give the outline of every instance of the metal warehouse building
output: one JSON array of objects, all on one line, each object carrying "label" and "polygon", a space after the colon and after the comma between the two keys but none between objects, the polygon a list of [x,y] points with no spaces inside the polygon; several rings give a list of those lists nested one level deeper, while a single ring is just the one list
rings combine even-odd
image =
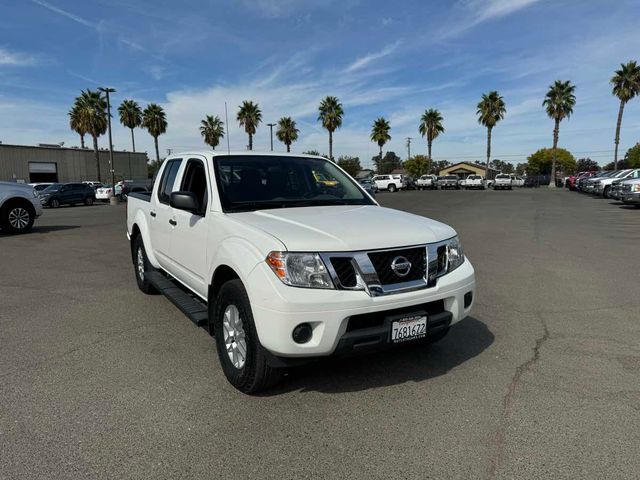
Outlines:
[{"label": "metal warehouse building", "polygon": [[[99,150],[100,176],[98,176],[95,155],[93,149],[66,148],[56,145],[41,144],[37,146],[9,145],[0,143],[0,181],[15,181],[28,183],[37,182],[65,182],[89,180],[94,181],[99,180],[106,182],[111,180],[109,168],[109,150]],[[138,153],[119,151],[114,151],[114,168],[116,179],[146,179],[148,175],[146,153]]]}]

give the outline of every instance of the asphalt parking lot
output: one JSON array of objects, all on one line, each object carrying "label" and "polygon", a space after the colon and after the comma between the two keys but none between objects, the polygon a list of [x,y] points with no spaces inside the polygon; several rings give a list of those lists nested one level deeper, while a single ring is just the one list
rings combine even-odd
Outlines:
[{"label": "asphalt parking lot", "polygon": [[476,267],[478,290],[474,315],[459,323],[442,342],[427,349],[412,347],[354,359],[328,361],[294,370],[278,389],[257,398],[242,395],[228,385],[218,365],[213,338],[195,326],[161,296],[145,296],[136,289],[125,232],[125,207],[95,206],[47,210],[29,236],[0,236],[0,479],[205,478],[636,478],[640,469],[640,320],[639,277],[640,211],[563,190],[534,189],[499,192],[488,191],[406,192],[378,195],[380,203],[450,223],[459,233],[467,255]]}]

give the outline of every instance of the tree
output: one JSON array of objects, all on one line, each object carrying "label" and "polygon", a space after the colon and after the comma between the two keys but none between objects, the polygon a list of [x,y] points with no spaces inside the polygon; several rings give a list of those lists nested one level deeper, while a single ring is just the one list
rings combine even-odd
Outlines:
[{"label": "tree", "polygon": [[99,136],[104,134],[107,129],[107,105],[106,100],[102,95],[100,91],[93,91],[88,89],[81,92],[80,96],[76,98],[76,103],[82,124],[86,132],[92,136],[97,172],[97,180],[101,182],[101,176],[99,156],[98,141]]},{"label": "tree", "polygon": [[599,170],[599,166],[597,162],[594,161],[589,158],[582,158],[577,160],[576,171],[580,172],[589,171],[594,171]]},{"label": "tree", "polygon": [[[310,150],[302,152],[304,154],[310,155],[321,156],[319,152],[320,151],[314,150]],[[326,155],[321,155],[324,156]]]},{"label": "tree", "polygon": [[136,101],[132,100],[124,100],[118,108],[119,118],[122,125],[130,129],[131,133],[132,149],[135,153],[135,147],[134,128],[140,127],[142,120],[142,110]]},{"label": "tree", "polygon": [[423,114],[419,126],[419,132],[422,137],[426,137],[427,141],[427,150],[429,163],[432,159],[432,143],[440,134],[446,132],[442,124],[443,118],[439,111],[435,109],[427,109]]},{"label": "tree", "polygon": [[625,161],[627,164],[627,168],[640,168],[640,143],[636,143],[636,145],[632,147],[626,152],[625,157]]},{"label": "tree", "polygon": [[299,131],[296,127],[296,122],[290,117],[282,117],[278,122],[278,128],[276,132],[276,136],[279,141],[283,142],[286,146],[288,152],[290,152],[290,148],[291,144],[297,140]]},{"label": "tree", "polygon": [[511,174],[515,172],[515,168],[514,168],[513,164],[498,159],[494,159],[494,160],[490,162],[490,167],[502,173]]},{"label": "tree", "polygon": [[382,117],[380,117],[374,121],[370,135],[370,139],[374,142],[379,146],[379,155],[382,159],[382,149],[387,141],[391,140],[390,131],[390,125],[388,121]]},{"label": "tree", "polygon": [[563,81],[557,80],[550,86],[543,102],[547,115],[554,120],[553,141],[553,156],[549,188],[555,188],[555,181],[556,163],[557,159],[556,155],[559,133],[560,122],[565,118],[569,118],[572,113],[576,102],[575,93],[575,86],[569,81]]},{"label": "tree", "polygon": [[338,158],[337,163],[340,167],[353,177],[357,177],[356,176],[361,169],[362,170],[360,162],[359,157],[355,157],[343,155]]},{"label": "tree", "polygon": [[621,69],[617,70],[609,82],[612,84],[612,92],[620,101],[619,111],[617,119],[615,140],[614,159],[614,170],[618,170],[618,150],[621,125],[624,107],[626,103],[640,93],[640,66],[634,61],[630,61],[626,64],[621,64]]},{"label": "tree", "polygon": [[220,141],[225,136],[224,124],[217,114],[215,117],[210,115],[206,115],[205,119],[201,121],[200,131],[205,143],[215,150],[215,147],[219,145]]},{"label": "tree", "polygon": [[570,174],[576,171],[577,164],[575,159],[571,153],[567,150],[559,147],[555,150],[547,148],[542,148],[537,151],[528,157],[528,163],[527,172],[534,174],[538,174],[547,175],[552,173],[554,168],[554,162],[565,173]]},{"label": "tree", "polygon": [[70,128],[80,136],[81,144],[81,148],[84,149],[85,147],[84,137],[88,132],[86,126],[83,121],[81,113],[81,107],[76,100],[76,102],[68,113],[69,117],[69,124]]},{"label": "tree", "polygon": [[405,161],[403,166],[409,175],[415,178],[417,178],[427,173],[429,168],[429,158],[423,155],[417,155]]},{"label": "tree", "polygon": [[516,174],[521,176],[526,174],[527,172],[528,164],[526,163],[518,163],[515,168],[515,172]]},{"label": "tree", "polygon": [[244,100],[240,106],[237,115],[237,120],[240,126],[244,128],[249,137],[248,149],[252,151],[253,145],[253,137],[259,124],[262,120],[262,113],[258,105],[250,101]]},{"label": "tree", "polygon": [[167,126],[166,114],[161,106],[153,103],[151,103],[143,110],[143,118],[141,126],[146,129],[154,139],[154,143],[156,154],[156,161],[160,162],[158,143],[158,137],[166,132]]},{"label": "tree", "polygon": [[445,160],[441,160],[439,161],[432,161],[431,163],[431,167],[429,171],[429,173],[436,175],[438,175],[440,171],[450,166],[451,164],[449,161]]},{"label": "tree", "polygon": [[148,177],[149,179],[153,179],[157,173],[164,160],[165,159],[160,159],[162,160],[153,160],[147,163],[148,169]]},{"label": "tree", "polygon": [[322,125],[329,133],[329,158],[333,161],[333,132],[341,126],[344,113],[342,105],[336,97],[331,96],[327,96],[320,102],[319,109],[318,121],[320,121]]},{"label": "tree", "polygon": [[395,169],[401,168],[402,162],[400,158],[394,152],[388,151],[382,158],[377,155],[372,158],[373,163],[375,164],[377,173],[380,174],[389,174]]},{"label": "tree", "polygon": [[503,99],[498,93],[497,91],[492,91],[487,94],[483,94],[481,100],[477,105],[478,122],[487,128],[487,154],[485,172],[485,177],[488,179],[491,150],[491,138],[492,130],[499,121],[503,119],[506,113],[506,106]]}]

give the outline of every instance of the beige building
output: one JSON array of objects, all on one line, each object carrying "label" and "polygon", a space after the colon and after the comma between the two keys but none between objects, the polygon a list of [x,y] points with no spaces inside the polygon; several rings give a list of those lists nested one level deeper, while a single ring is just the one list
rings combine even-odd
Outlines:
[{"label": "beige building", "polygon": [[[474,163],[460,162],[439,171],[438,176],[455,175],[461,178],[465,178],[469,175],[476,175],[485,176],[485,167]],[[490,168],[488,178],[490,179],[494,178],[496,174],[500,173],[499,171]]]},{"label": "beige building", "polygon": [[[98,177],[95,155],[93,149],[66,148],[55,145],[26,146],[22,145],[9,145],[0,143],[0,181],[16,181],[28,183],[39,182],[66,182],[90,180],[107,182],[111,180],[109,165],[109,150],[99,150],[100,173]],[[146,153],[138,153],[118,151],[114,151],[114,172],[117,179],[132,179],[137,180],[146,179],[148,174]]]}]

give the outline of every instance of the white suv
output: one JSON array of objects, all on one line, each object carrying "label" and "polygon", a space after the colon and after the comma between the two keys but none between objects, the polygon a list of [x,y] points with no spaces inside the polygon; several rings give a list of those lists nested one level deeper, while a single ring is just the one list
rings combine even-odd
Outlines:
[{"label": "white suv", "polygon": [[379,190],[387,190],[390,192],[395,192],[402,189],[406,187],[406,182],[401,174],[389,174],[387,175],[377,175],[372,178],[372,180],[376,185]]},{"label": "white suv", "polygon": [[25,233],[31,230],[36,218],[42,214],[42,206],[37,193],[32,186],[28,185],[8,182],[0,182],[0,227],[3,231],[11,233]]}]

